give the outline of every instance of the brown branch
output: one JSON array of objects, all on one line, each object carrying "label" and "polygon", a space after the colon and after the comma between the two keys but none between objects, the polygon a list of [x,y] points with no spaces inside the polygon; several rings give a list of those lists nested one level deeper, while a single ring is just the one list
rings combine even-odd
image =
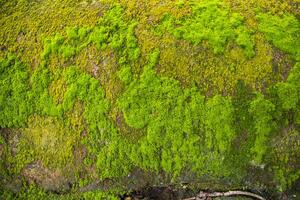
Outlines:
[{"label": "brown branch", "polygon": [[237,191],[219,192],[212,192],[214,193],[203,192],[201,191],[196,197],[188,198],[182,200],[208,200],[214,197],[218,197],[239,196],[246,196],[261,200],[267,200],[261,196],[258,195],[250,192],[242,191]]}]

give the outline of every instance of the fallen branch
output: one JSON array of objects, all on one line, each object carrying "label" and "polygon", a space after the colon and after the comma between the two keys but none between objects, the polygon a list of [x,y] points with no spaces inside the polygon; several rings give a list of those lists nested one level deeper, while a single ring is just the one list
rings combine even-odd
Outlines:
[{"label": "fallen branch", "polygon": [[266,199],[256,194],[249,192],[241,191],[237,191],[219,192],[215,192],[211,193],[207,192],[203,192],[201,191],[196,197],[188,198],[182,200],[210,200],[211,198],[218,197],[238,196],[246,196],[261,200],[266,200]]}]

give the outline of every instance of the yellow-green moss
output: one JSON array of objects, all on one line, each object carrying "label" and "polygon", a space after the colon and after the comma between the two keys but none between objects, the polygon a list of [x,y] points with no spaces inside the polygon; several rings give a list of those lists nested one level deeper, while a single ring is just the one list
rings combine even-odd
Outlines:
[{"label": "yellow-green moss", "polygon": [[[33,152],[34,160],[41,160],[46,166],[53,167],[62,167],[69,163],[73,163],[73,152],[74,146],[78,144],[80,132],[74,128],[69,129],[61,122],[54,118],[33,116],[28,121],[28,127],[24,130],[20,140],[24,140],[26,144],[26,148]],[[23,149],[19,149],[19,153],[23,151]]]}]

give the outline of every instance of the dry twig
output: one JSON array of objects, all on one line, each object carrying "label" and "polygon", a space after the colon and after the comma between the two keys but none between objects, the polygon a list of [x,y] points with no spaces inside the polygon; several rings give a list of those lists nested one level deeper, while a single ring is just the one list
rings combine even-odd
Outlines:
[{"label": "dry twig", "polygon": [[215,197],[220,197],[237,196],[246,196],[261,200],[267,200],[261,196],[258,195],[250,192],[242,191],[237,191],[219,192],[215,192],[211,193],[207,192],[202,192],[202,191],[195,197],[194,197],[183,199],[184,200],[210,200]]}]

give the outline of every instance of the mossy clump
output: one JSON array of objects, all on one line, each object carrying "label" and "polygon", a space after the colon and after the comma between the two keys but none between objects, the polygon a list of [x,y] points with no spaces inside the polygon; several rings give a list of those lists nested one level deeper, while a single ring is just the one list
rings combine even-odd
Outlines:
[{"label": "mossy clump", "polygon": [[0,106],[0,127],[4,128],[9,127],[19,127],[25,125],[30,112],[30,101],[27,92],[29,89],[28,80],[29,82],[29,75],[28,71],[27,66],[22,63],[12,54],[8,54],[6,58],[0,60]]},{"label": "mossy clump", "polygon": [[124,16],[123,8],[118,4],[116,4],[107,12],[100,18],[95,27],[68,27],[66,30],[66,35],[64,36],[58,33],[52,37],[47,38],[44,42],[44,50],[42,54],[42,60],[48,62],[50,55],[54,56],[59,55],[63,59],[67,61],[76,55],[85,48],[89,45],[95,45],[98,50],[102,50],[110,48],[117,52],[120,57],[119,64],[125,64],[131,61],[134,61],[138,59],[140,55],[140,51],[137,44],[137,40],[134,32],[137,22],[133,20],[126,20]]},{"label": "mossy clump", "polygon": [[230,100],[220,96],[216,96],[205,103],[204,96],[201,95],[196,87],[185,89],[181,88],[179,82],[173,79],[159,76],[155,74],[154,67],[157,61],[159,52],[155,51],[149,58],[149,64],[145,66],[143,72],[138,80],[134,80],[128,87],[118,101],[118,105],[123,111],[126,123],[130,126],[137,129],[146,128],[148,133],[140,140],[138,144],[133,145],[130,156],[134,164],[143,168],[155,171],[163,170],[175,177],[181,173],[186,168],[198,169],[198,173],[203,174],[210,170],[217,171],[217,163],[204,167],[202,162],[214,162],[219,163],[218,159],[204,155],[212,150],[215,157],[224,156],[229,149],[235,134],[232,124],[232,104]]},{"label": "mossy clump", "polygon": [[274,129],[274,125],[272,121],[272,112],[274,112],[275,108],[275,106],[268,100],[266,100],[262,94],[257,94],[257,98],[253,100],[250,105],[249,111],[252,115],[254,120],[254,130],[256,137],[254,146],[253,146],[252,150],[255,155],[255,161],[259,163],[262,161],[262,157],[266,152],[266,147],[267,147],[266,143],[269,137],[269,135],[272,131]]},{"label": "mossy clump", "polygon": [[244,19],[240,14],[236,13],[232,13],[229,8],[226,4],[218,0],[197,3],[192,1],[192,13],[190,16],[186,16],[181,19],[177,20],[173,17],[169,15],[165,15],[164,19],[162,21],[162,25],[157,29],[162,29],[160,32],[165,28],[179,39],[184,39],[190,41],[196,45],[200,43],[205,40],[209,41],[208,42],[214,50],[214,53],[221,53],[225,51],[225,48],[228,42],[234,42],[238,45],[244,49],[244,52],[247,57],[254,57],[254,47],[250,32],[244,24]]},{"label": "mossy clump", "polygon": [[300,24],[296,17],[292,15],[285,15],[281,17],[272,15],[268,13],[261,13],[257,15],[257,16],[259,23],[259,30],[264,33],[268,41],[272,42],[273,45],[283,51],[289,53],[294,56],[296,60],[300,60]]}]

